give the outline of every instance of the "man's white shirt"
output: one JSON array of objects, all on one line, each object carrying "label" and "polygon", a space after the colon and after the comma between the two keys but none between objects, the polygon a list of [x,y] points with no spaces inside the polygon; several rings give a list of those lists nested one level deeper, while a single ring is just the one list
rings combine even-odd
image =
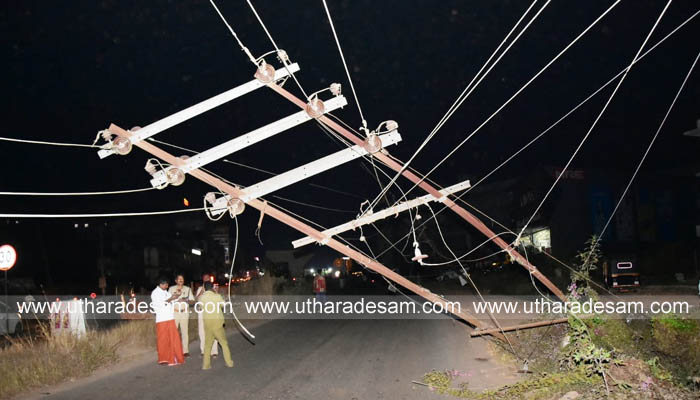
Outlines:
[{"label": "man's white shirt", "polygon": [[174,320],[174,314],[173,303],[167,301],[171,296],[167,290],[161,289],[158,285],[152,292],[151,297],[153,310],[155,311],[156,317],[156,323],[172,320]]}]

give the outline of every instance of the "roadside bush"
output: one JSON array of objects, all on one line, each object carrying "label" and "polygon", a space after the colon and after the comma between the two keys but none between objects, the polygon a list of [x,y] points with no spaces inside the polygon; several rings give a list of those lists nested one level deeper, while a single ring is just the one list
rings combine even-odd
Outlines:
[{"label": "roadside bush", "polygon": [[80,339],[70,335],[52,336],[47,327],[42,325],[39,336],[15,339],[10,337],[10,345],[0,350],[0,398],[7,398],[21,392],[32,388],[55,384],[74,378],[88,375],[100,367],[110,364],[134,354],[136,349],[146,350],[155,344],[155,328],[152,320],[125,321],[111,329],[104,331],[89,331]]}]

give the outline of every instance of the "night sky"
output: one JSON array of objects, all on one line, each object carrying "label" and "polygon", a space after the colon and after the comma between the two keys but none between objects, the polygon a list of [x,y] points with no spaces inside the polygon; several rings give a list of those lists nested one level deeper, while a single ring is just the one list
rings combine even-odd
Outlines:
[{"label": "night sky", "polygon": [[[254,69],[207,1],[6,1],[0,19],[3,59],[2,136],[90,144],[98,131],[114,123],[126,128],[142,126],[252,79]],[[403,161],[409,158],[531,2],[527,1],[327,1],[370,129],[387,119],[397,120],[404,141],[388,150]],[[629,64],[666,2],[626,0],[615,9],[436,172],[430,177],[446,187],[466,178],[477,180]],[[696,18],[634,67],[573,166],[577,168],[611,168],[632,172],[700,48],[700,19]],[[613,2],[556,0],[551,3],[412,164],[425,173],[597,17]],[[150,185],[143,167],[148,156],[137,147],[126,157],[113,156],[101,161],[93,149],[51,147],[1,142],[0,147],[1,191],[91,191],[142,188]],[[354,127],[360,127],[360,119],[320,0],[291,2],[256,1],[256,7],[278,44],[302,67],[297,79],[309,93],[340,81],[350,104],[335,114]],[[268,89],[261,89],[155,136],[161,140],[200,151],[298,111],[295,106]],[[0,197],[3,212],[46,213],[145,211],[179,209],[185,196],[198,208],[208,187],[189,177],[183,187],[119,196],[38,199]],[[315,123],[307,123],[226,158],[275,172],[282,172],[340,149]],[[700,139],[683,137],[681,132],[694,128],[700,113],[700,71],[694,71],[641,174],[660,168],[696,169]],[[563,166],[612,91],[612,85],[538,143],[490,179],[499,180],[539,166]],[[357,212],[362,198],[372,199],[380,190],[376,180],[358,161],[314,177],[310,182],[349,192],[357,197],[335,193],[301,183],[275,194],[300,201]],[[245,1],[219,1],[219,7],[254,56],[274,49]],[[698,1],[674,1],[650,40],[649,47],[698,10]],[[241,185],[251,185],[269,176],[220,161],[207,168]],[[270,199],[327,227],[349,220],[354,214],[324,211]],[[285,248],[300,235],[268,219],[263,234],[271,247]],[[258,213],[249,209],[241,219],[242,241],[252,241]],[[300,96],[299,90],[290,79],[284,87]]]}]

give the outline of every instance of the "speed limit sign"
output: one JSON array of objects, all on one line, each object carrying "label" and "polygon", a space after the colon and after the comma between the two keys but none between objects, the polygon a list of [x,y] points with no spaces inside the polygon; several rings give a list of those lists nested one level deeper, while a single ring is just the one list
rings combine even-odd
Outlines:
[{"label": "speed limit sign", "polygon": [[15,249],[9,244],[4,245],[0,246],[0,271],[7,271],[11,269],[15,265],[17,258],[17,254]]}]

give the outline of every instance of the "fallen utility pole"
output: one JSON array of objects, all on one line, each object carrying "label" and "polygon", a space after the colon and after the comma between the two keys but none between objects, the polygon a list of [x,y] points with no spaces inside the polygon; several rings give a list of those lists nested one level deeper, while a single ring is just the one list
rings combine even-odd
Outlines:
[{"label": "fallen utility pole", "polygon": [[[407,210],[434,201],[441,201],[430,194],[429,194],[415,199],[403,202],[395,206],[387,208],[377,212],[370,212],[364,216],[332,228],[322,231],[325,237],[329,237],[378,221]],[[444,196],[464,190],[470,187],[470,183],[468,180],[439,191]],[[308,236],[292,242],[294,249],[314,242],[313,238]]]},{"label": "fallen utility pole", "polygon": [[472,337],[476,337],[496,333],[504,332],[527,329],[558,324],[564,323],[568,322],[568,318],[561,318],[559,319],[551,320],[535,322],[512,326],[499,328],[489,329],[478,329],[471,332],[470,335]]},{"label": "fallen utility pole", "polygon": [[[447,196],[443,196],[437,189],[419,177],[408,169],[403,170],[403,166],[387,155],[380,152],[373,155],[395,171],[400,173],[409,180],[436,198],[441,200],[446,206],[489,238],[498,246],[509,254],[511,258],[528,270],[530,274],[542,283],[555,295],[562,300],[567,299],[562,291],[547,278],[533,265],[529,261],[506,242],[498,236],[481,221]],[[326,116],[320,116],[318,120],[355,144],[360,144],[364,141],[348,130]],[[267,86],[304,110],[307,104],[280,86],[274,83],[269,83]]]},{"label": "fallen utility pole", "polygon": [[[445,310],[477,328],[482,327],[482,323],[474,316],[464,311],[456,309],[441,297],[414,283],[375,260],[330,237],[326,245],[385,277],[431,302],[441,304]],[[280,210],[258,199],[251,199],[246,203],[257,210],[264,210],[265,214],[319,241],[324,239],[323,234],[307,224]],[[227,194],[236,199],[239,199],[246,194],[240,189],[200,169],[192,170],[189,174],[199,180],[212,186],[222,192]],[[150,154],[176,167],[180,167],[185,161],[169,153],[146,141],[138,141],[135,145]],[[112,123],[107,130],[114,134],[125,139],[131,139],[132,133]],[[359,145],[363,143],[367,151],[372,152],[371,145],[360,141]],[[504,341],[504,336],[496,332],[491,335]]]}]

